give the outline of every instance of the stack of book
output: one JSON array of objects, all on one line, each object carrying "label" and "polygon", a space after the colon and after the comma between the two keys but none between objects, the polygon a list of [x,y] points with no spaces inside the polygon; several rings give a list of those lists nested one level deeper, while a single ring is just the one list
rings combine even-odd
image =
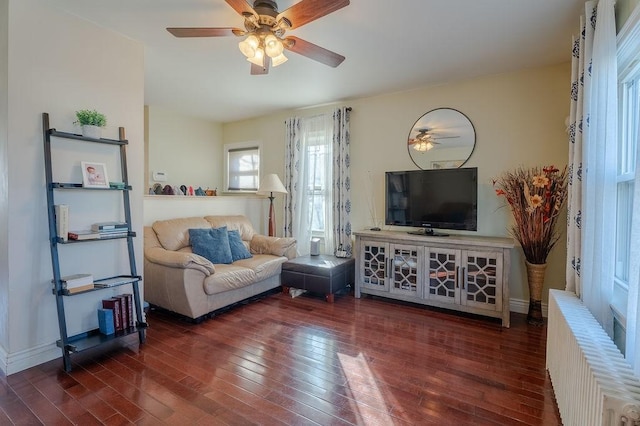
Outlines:
[{"label": "stack of book", "polygon": [[98,238],[111,238],[127,236],[128,234],[128,224],[125,222],[102,222],[100,223],[96,223],[92,225],[91,231],[98,234]]},{"label": "stack of book", "polygon": [[94,232],[90,230],[79,230],[75,231],[69,231],[68,234],[68,239],[71,240],[89,240],[96,239],[100,238],[100,234],[98,232]]},{"label": "stack of book", "polygon": [[94,287],[94,280],[92,274],[76,274],[72,275],[66,276],[61,277],[62,289],[67,291],[68,294],[73,294],[85,291],[92,290]]},{"label": "stack of book", "polygon": [[102,309],[98,309],[99,328],[101,333],[106,335],[126,331],[135,326],[133,303],[133,294],[123,294],[107,299],[102,300]]}]

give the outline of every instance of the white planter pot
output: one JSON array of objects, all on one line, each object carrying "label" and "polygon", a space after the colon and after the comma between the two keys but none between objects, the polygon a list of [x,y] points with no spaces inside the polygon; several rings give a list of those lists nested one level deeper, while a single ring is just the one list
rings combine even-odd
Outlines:
[{"label": "white planter pot", "polygon": [[82,134],[83,136],[97,139],[101,138],[102,134],[102,128],[98,126],[90,125],[83,125],[82,128]]}]

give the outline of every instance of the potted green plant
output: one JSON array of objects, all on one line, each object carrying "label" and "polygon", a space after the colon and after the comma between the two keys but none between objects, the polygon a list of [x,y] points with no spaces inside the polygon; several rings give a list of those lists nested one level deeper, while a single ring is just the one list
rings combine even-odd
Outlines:
[{"label": "potted green plant", "polygon": [[76,112],[77,121],[73,124],[79,124],[82,128],[82,132],[83,136],[99,139],[102,134],[102,128],[106,126],[106,116],[94,110],[83,109]]}]

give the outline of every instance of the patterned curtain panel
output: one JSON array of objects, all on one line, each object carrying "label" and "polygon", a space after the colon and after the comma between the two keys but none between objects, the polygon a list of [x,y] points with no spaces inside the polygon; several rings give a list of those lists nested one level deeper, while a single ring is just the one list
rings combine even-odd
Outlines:
[{"label": "patterned curtain panel", "polygon": [[350,214],[351,210],[350,179],[350,133],[349,129],[350,121],[350,108],[342,108],[334,110],[333,115],[333,220],[335,251],[341,246],[348,256],[352,255],[353,250],[351,236],[351,221]]},{"label": "patterned curtain panel", "polygon": [[616,39],[613,0],[600,0],[598,5],[594,0],[585,3],[585,18],[581,19],[580,37],[574,41],[573,49],[570,120],[569,127],[569,183],[567,245],[566,290],[576,292],[608,332],[612,331],[612,319],[609,307],[614,269],[614,254],[615,236],[617,101]]},{"label": "patterned curtain panel", "polygon": [[285,178],[284,185],[288,192],[285,198],[284,237],[294,237],[293,223],[297,212],[295,200],[298,198],[299,190],[298,181],[299,183],[299,165],[301,145],[301,126],[299,117],[293,117],[285,121],[286,130],[285,141]]},{"label": "patterned curtain panel", "polygon": [[333,163],[332,159],[333,123],[331,114],[322,114],[317,116],[288,120],[287,125],[288,137],[285,164],[285,185],[289,193],[286,203],[285,234],[297,239],[297,254],[300,256],[309,254],[311,237],[321,238],[321,253],[334,254],[333,216],[331,212],[332,188],[332,171]]},{"label": "patterned curtain panel", "polygon": [[595,7],[592,7],[589,14],[589,24],[587,29],[584,16],[580,16],[580,36],[573,39],[571,89],[570,120],[568,131],[569,139],[568,213],[566,283],[566,290],[580,294],[581,238],[582,194],[582,158],[584,110],[584,80],[586,51],[592,52],[593,34],[595,27]]}]

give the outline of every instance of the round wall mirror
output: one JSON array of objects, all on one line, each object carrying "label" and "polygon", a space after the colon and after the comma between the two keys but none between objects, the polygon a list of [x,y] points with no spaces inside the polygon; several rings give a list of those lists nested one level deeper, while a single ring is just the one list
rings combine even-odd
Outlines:
[{"label": "round wall mirror", "polygon": [[467,116],[457,110],[449,108],[439,108],[428,112],[417,120],[409,133],[408,142],[408,149],[411,160],[422,170],[430,169],[457,168],[464,165],[473,152],[475,145],[475,129]]}]

